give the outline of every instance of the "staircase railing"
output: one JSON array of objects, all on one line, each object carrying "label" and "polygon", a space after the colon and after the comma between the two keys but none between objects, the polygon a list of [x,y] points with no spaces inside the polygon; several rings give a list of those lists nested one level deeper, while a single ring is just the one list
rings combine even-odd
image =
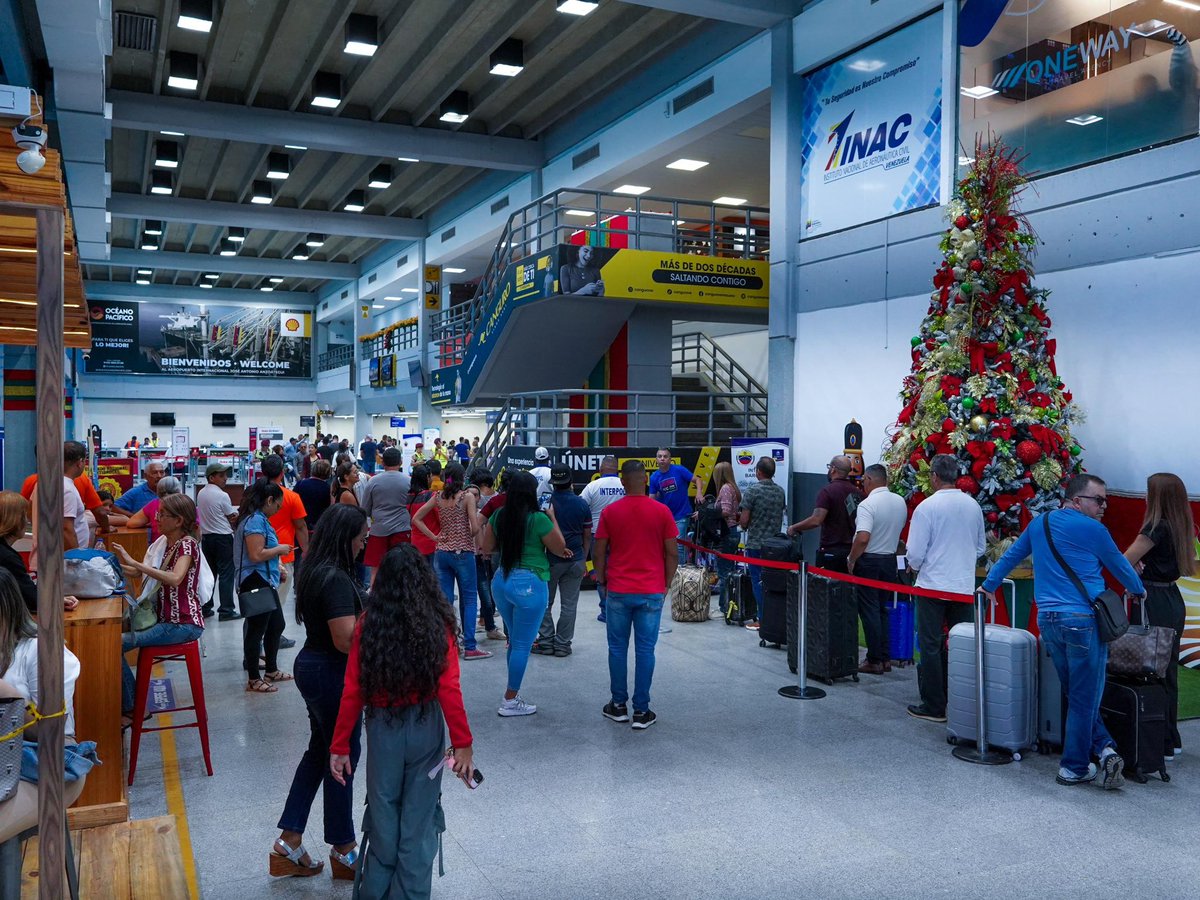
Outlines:
[{"label": "staircase railing", "polygon": [[[482,440],[476,459],[490,465],[507,446],[518,444],[571,447],[573,435],[584,435],[589,442],[599,438],[603,445],[646,446],[663,443],[680,444],[675,438],[680,432],[699,434],[704,445],[721,445],[736,436],[763,437],[766,433],[765,412],[761,418],[751,410],[760,402],[765,410],[765,394],[742,391],[661,392],[566,389],[512,394]],[[577,424],[580,416],[596,417],[595,424]],[[611,435],[619,435],[619,444],[606,439]]]},{"label": "staircase railing", "polygon": [[672,374],[697,374],[717,392],[733,398],[746,398],[747,407],[732,411],[748,414],[756,427],[766,430],[767,415],[766,389],[757,382],[743,366],[709,336],[699,331],[672,336]]},{"label": "staircase railing", "polygon": [[438,347],[438,368],[456,363],[467,341],[490,306],[496,283],[510,263],[586,234],[586,242],[599,246],[615,241],[630,248],[729,258],[767,259],[769,255],[769,210],[761,207],[730,206],[685,199],[627,195],[580,189],[562,189],[544,196],[514,211],[507,220],[471,300],[436,314],[432,320],[431,339]]}]

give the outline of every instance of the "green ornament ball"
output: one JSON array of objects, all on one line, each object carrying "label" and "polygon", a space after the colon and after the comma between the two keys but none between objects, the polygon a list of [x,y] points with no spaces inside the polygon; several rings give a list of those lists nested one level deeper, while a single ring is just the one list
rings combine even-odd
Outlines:
[{"label": "green ornament ball", "polygon": [[920,336],[913,336],[911,339],[911,346],[915,347],[922,343],[922,340]]},{"label": "green ornament ball", "polygon": [[967,295],[971,293],[973,289],[972,283],[968,282],[963,282],[960,287],[961,294]]},{"label": "green ornament ball", "polygon": [[964,409],[969,411],[975,407],[976,403],[974,399],[970,397],[964,397],[962,400],[962,405]]},{"label": "green ornament ball", "polygon": [[1080,455],[1082,451],[1079,445],[1076,444],[1071,446],[1070,451],[1071,456],[1076,457]]}]

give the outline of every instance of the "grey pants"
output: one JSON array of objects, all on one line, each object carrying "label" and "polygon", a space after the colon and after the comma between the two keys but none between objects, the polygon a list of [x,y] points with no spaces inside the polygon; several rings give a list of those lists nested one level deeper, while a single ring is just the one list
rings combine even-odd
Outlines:
[{"label": "grey pants", "polygon": [[[550,563],[549,598],[538,636],[539,645],[570,649],[574,633],[581,583],[585,573],[585,563],[563,560]],[[552,612],[556,595],[561,588],[561,602],[557,627],[554,622]]]},{"label": "grey pants", "polygon": [[432,702],[423,706],[406,707],[391,719],[376,711],[365,720],[368,751],[366,767],[367,808],[362,829],[369,838],[362,869],[360,896],[366,900],[430,898],[433,862],[437,854],[438,834],[435,825],[443,773],[430,780],[428,773],[440,761],[445,749],[445,723],[439,703]]}]

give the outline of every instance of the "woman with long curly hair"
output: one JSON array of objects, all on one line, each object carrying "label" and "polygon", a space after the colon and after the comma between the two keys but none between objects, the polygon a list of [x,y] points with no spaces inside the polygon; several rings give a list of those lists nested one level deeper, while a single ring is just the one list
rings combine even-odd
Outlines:
[{"label": "woman with long curly hair", "polygon": [[1197,534],[1185,485],[1177,475],[1170,473],[1155,473],[1148,478],[1146,513],[1139,535],[1125,552],[1126,559],[1138,569],[1147,592],[1144,601],[1149,624],[1172,628],[1175,633],[1171,660],[1165,679],[1168,698],[1168,722],[1165,751],[1166,759],[1172,760],[1183,750],[1178,725],[1178,662],[1181,638],[1185,627],[1186,608],[1177,583],[1179,578],[1193,575],[1197,571],[1195,544]]},{"label": "woman with long curly hair", "polygon": [[539,510],[537,478],[528,472],[516,472],[506,479],[506,501],[504,506],[494,512],[486,526],[483,548],[484,553],[500,552],[499,568],[492,580],[493,598],[509,633],[507,689],[497,714],[506,717],[532,715],[537,708],[520,697],[519,693],[533,643],[547,608],[550,571],[547,552],[559,558],[571,558],[561,531],[551,516]]},{"label": "woman with long curly hair", "polygon": [[389,550],[380,566],[366,609],[352,637],[338,719],[330,749],[329,767],[335,780],[342,784],[352,774],[351,737],[366,707],[366,734],[370,749],[366,770],[367,809],[363,827],[367,848],[361,861],[361,895],[366,898],[429,896],[438,841],[435,823],[441,788],[441,769],[429,777],[442,758],[447,725],[452,749],[451,769],[465,781],[472,771],[473,742],[460,690],[455,611],[442,595],[431,569],[412,545],[400,545]]},{"label": "woman with long curly hair", "polygon": [[[323,789],[324,841],[330,845],[330,866],[334,879],[353,879],[357,856],[352,808],[353,792],[349,777],[344,784],[335,781],[327,766],[355,624],[362,607],[355,560],[367,541],[367,515],[356,506],[336,505],[323,514],[320,528],[315,531],[296,582],[296,620],[306,628],[306,640],[294,663],[294,678],[307,708],[311,739],[296,769],[293,780],[278,827],[282,830],[269,857],[271,875],[319,875],[324,864],[310,859],[302,843],[311,807],[318,789]],[[356,722],[349,739],[351,765],[357,766],[360,749],[360,726]]]}]

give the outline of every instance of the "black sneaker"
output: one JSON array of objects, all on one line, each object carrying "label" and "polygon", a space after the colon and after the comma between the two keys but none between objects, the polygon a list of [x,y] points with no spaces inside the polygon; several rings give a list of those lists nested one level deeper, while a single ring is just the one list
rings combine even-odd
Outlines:
[{"label": "black sneaker", "polygon": [[281,636],[279,641],[278,648],[281,649],[289,649],[296,646],[296,640]]},{"label": "black sneaker", "polygon": [[645,711],[635,711],[633,715],[633,721],[632,728],[642,730],[649,728],[656,720],[656,715],[653,711],[647,710]]},{"label": "black sneaker", "polygon": [[235,611],[233,612],[218,612],[218,621],[222,622],[240,619],[242,618],[241,614]]},{"label": "black sneaker", "polygon": [[212,605],[210,604],[202,606],[202,615],[204,619],[212,618],[215,614],[215,611]]},{"label": "black sneaker", "polygon": [[605,717],[616,722],[625,722],[629,721],[628,709],[626,704],[617,704],[610,702],[603,708],[602,712]]},{"label": "black sneaker", "polygon": [[944,713],[940,714],[930,710],[923,705],[908,705],[907,710],[908,714],[916,718],[936,723],[944,723],[948,720]]}]

